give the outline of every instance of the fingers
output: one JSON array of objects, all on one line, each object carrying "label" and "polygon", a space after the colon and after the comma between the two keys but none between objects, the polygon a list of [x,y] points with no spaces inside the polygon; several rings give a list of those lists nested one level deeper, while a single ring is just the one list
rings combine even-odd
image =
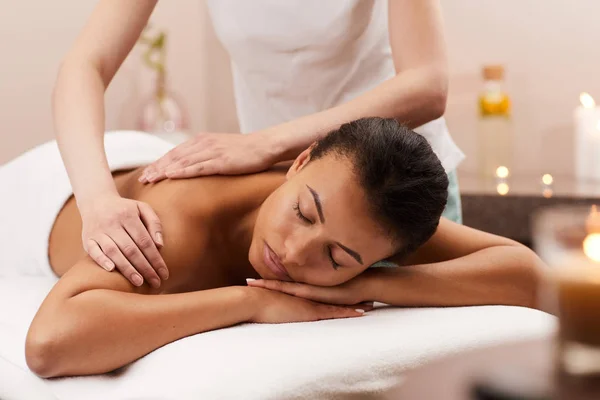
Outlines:
[{"label": "fingers", "polygon": [[168,152],[153,163],[146,167],[142,175],[138,180],[141,182],[150,182],[154,183],[166,178],[165,171],[167,168],[177,162],[184,157],[194,153],[192,146],[193,146],[193,139],[179,145]]},{"label": "fingers", "polygon": [[360,303],[351,305],[345,305],[342,307],[353,309],[361,309],[365,311],[366,312],[371,311],[374,309],[374,305],[373,302],[364,302]]},{"label": "fingers", "polygon": [[111,238],[106,235],[102,235],[95,240],[100,247],[101,251],[115,264],[117,269],[135,286],[141,286],[143,283],[143,278],[133,267],[121,251],[117,245]]},{"label": "fingers", "polygon": [[[127,259],[129,263],[152,287],[157,288],[160,286],[160,279],[140,249],[140,245],[148,246],[148,241],[145,241],[139,245],[134,241],[127,230],[127,225],[124,225],[125,229],[114,232],[110,235],[118,246],[121,253]],[[116,261],[117,267],[119,264]],[[130,275],[124,275],[127,277]]]},{"label": "fingers", "polygon": [[150,235],[156,244],[161,247],[165,245],[164,244],[162,233],[162,225],[159,218],[152,208],[152,207],[147,204],[142,202],[138,202],[137,204],[140,214],[140,218],[150,234]]},{"label": "fingers", "polygon": [[86,250],[89,256],[99,265],[107,271],[111,271],[115,268],[115,264],[106,256],[98,244],[98,243],[90,239],[87,243]]},{"label": "fingers", "polygon": [[334,319],[359,317],[364,315],[365,310],[360,308],[356,308],[356,309],[344,307],[329,305],[317,305],[317,316],[318,320]]},{"label": "fingers", "polygon": [[277,291],[288,294],[292,295],[297,296],[299,284],[289,282],[274,280],[265,280],[261,279],[257,280],[247,279],[248,286],[259,287]]},{"label": "fingers", "polygon": [[175,166],[171,169],[167,169],[166,176],[170,179],[177,179],[190,178],[200,176],[214,175],[219,173],[220,169],[220,161],[212,159],[207,161],[200,162],[186,167],[179,167]]},{"label": "fingers", "polygon": [[[165,263],[149,233],[146,228],[138,218],[126,221],[123,225],[128,235],[135,245],[137,251],[131,250],[132,258],[125,254],[145,279],[149,282],[157,281],[158,275],[163,279],[168,279],[168,271]],[[154,282],[153,287],[158,283],[157,288],[160,284],[160,279],[158,282]]]},{"label": "fingers", "polygon": [[298,297],[304,298],[310,300],[327,303],[343,303],[344,299],[340,294],[339,288],[331,287],[322,287],[299,283],[274,280],[260,280],[247,280],[247,284],[250,286],[260,287],[281,292]]}]

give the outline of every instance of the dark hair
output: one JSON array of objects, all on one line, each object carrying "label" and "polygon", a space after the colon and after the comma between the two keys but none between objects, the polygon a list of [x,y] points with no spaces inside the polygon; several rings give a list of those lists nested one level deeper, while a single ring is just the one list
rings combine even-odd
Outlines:
[{"label": "dark hair", "polygon": [[353,163],[353,170],[365,192],[372,214],[393,238],[399,242],[398,254],[403,256],[412,252],[428,240],[435,232],[447,201],[448,191],[448,177],[439,159],[425,138],[392,119],[370,117],[343,124],[340,128],[331,132],[316,143],[311,152],[311,161],[329,154],[345,156]]}]

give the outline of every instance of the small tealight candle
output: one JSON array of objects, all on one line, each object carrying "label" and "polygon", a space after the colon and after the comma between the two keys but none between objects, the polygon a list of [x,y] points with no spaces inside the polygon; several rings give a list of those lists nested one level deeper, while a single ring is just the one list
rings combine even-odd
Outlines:
[{"label": "small tealight candle", "polygon": [[581,105],[576,108],[574,112],[575,138],[575,168],[577,178],[584,181],[589,180],[600,181],[600,107],[597,106],[592,96],[584,92],[580,94],[580,101]]},{"label": "small tealight candle", "polygon": [[505,179],[509,176],[510,172],[508,168],[504,166],[499,166],[496,170],[496,175],[498,178]]}]

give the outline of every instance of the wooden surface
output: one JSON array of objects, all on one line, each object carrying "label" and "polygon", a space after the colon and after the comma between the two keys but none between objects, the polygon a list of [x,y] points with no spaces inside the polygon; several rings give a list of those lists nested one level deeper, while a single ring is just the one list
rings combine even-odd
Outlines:
[{"label": "wooden surface", "polygon": [[480,398],[499,399],[509,399],[596,400],[600,399],[600,378],[584,380],[564,377],[555,372],[553,359],[554,349],[554,342],[552,338],[533,340],[507,344],[470,351],[429,363],[406,374],[405,382],[394,392],[387,395],[384,399],[454,400],[478,399],[474,391],[489,393],[503,393],[503,396]]}]

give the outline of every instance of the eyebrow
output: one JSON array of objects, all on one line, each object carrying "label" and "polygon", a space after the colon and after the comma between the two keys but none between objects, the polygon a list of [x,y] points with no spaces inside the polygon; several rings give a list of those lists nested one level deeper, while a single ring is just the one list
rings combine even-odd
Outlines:
[{"label": "eyebrow", "polygon": [[306,185],[309,190],[311,193],[315,203],[321,223],[325,223],[325,220],[321,202],[318,193],[313,189],[310,186]]},{"label": "eyebrow", "polygon": [[363,265],[363,262],[361,257],[360,254],[353,250],[349,248],[338,242],[335,243],[342,248],[345,251],[352,257],[362,265]]},{"label": "eyebrow", "polygon": [[[314,189],[307,185],[306,185],[312,195],[321,223],[325,223],[325,220],[322,206],[319,195]],[[336,244],[362,265],[363,263],[362,258],[359,253],[349,248],[338,242]]]}]

